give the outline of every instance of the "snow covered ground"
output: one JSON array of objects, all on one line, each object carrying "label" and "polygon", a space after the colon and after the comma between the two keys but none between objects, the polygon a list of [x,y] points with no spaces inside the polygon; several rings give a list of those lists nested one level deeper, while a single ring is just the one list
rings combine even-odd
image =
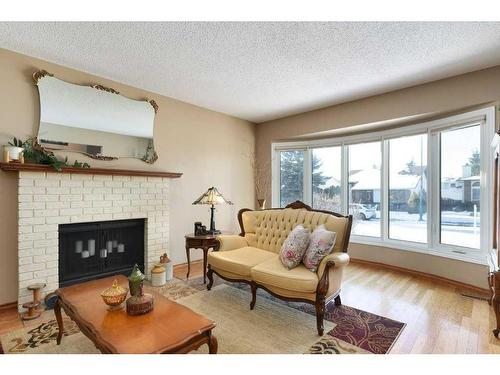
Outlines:
[{"label": "snow covered ground", "polygon": [[[475,224],[474,219],[470,212],[462,212],[442,211],[441,240],[442,243],[473,248],[479,248],[480,244],[479,228],[480,224],[478,212]],[[405,212],[390,212],[389,237],[393,239],[425,243],[427,239],[427,232],[426,215],[423,215],[422,221],[419,221],[419,215]],[[380,211],[377,211],[377,217],[367,221],[359,220],[354,221],[352,233],[354,234],[377,237],[380,237]]]}]

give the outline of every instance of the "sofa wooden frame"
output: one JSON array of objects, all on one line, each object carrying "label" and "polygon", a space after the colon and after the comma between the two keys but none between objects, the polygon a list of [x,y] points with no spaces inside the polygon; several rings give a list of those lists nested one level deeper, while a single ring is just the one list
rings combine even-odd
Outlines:
[{"label": "sofa wooden frame", "polygon": [[[323,320],[324,320],[325,307],[333,298],[336,307],[341,305],[340,290],[327,298],[326,295],[329,285],[329,269],[336,266],[334,260],[329,260],[326,264],[316,289],[316,297],[315,301],[301,298],[294,298],[282,296],[271,291],[264,286],[252,281],[241,279],[232,279],[221,275],[215,271],[208,265],[207,275],[209,282],[206,289],[211,290],[213,283],[213,275],[214,273],[224,280],[231,282],[239,282],[249,284],[251,288],[252,298],[249,309],[253,310],[255,306],[257,290],[259,287],[275,297],[285,301],[305,303],[311,304],[315,306],[316,313],[317,327],[318,334],[322,336],[324,332]],[[329,214],[341,218],[347,218],[348,222],[341,247],[342,252],[346,253],[348,248],[349,241],[352,225],[352,215],[345,216],[334,212],[323,210],[318,210],[314,209],[300,201],[295,201],[284,208],[301,209]],[[238,219],[241,230],[240,236],[244,237],[245,235],[242,218],[242,213],[253,210],[244,208],[238,212]],[[281,208],[270,208],[269,210],[283,209]]]}]

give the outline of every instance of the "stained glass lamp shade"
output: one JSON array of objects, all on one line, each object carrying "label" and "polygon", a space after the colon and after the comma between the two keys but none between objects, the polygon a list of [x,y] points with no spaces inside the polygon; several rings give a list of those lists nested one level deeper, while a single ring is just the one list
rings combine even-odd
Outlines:
[{"label": "stained glass lamp shade", "polygon": [[231,205],[234,204],[230,201],[225,199],[219,191],[215,187],[211,187],[196,200],[193,203],[193,205],[204,204],[211,205],[210,233],[215,234],[221,233],[220,231],[215,229],[215,222],[214,217],[215,205],[220,204],[227,204]]}]

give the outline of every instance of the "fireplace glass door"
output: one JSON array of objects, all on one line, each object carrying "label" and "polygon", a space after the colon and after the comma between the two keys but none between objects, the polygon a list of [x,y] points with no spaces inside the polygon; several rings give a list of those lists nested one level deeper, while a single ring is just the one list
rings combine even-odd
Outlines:
[{"label": "fireplace glass door", "polygon": [[144,272],[144,219],[135,219],[90,223],[66,224],[59,226],[59,283],[61,287],[90,280],[117,274],[128,274],[136,263]]}]

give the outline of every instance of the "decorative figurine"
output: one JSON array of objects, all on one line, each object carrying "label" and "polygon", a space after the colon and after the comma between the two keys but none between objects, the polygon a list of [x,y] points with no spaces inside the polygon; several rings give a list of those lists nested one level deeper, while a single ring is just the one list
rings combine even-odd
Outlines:
[{"label": "decorative figurine", "polygon": [[145,278],[145,276],[140,270],[137,264],[135,264],[131,273],[129,277],[128,276],[129,284],[129,288],[131,296],[137,296],[139,293],[139,286],[144,283],[143,282]]},{"label": "decorative figurine", "polygon": [[166,271],[166,281],[172,280],[173,278],[173,264],[172,262],[168,257],[166,253],[165,253],[161,256],[160,257],[160,262],[164,267]]},{"label": "decorative figurine", "polygon": [[167,253],[164,253],[164,254],[160,256],[160,263],[164,264],[170,262],[170,258],[169,260]]},{"label": "decorative figurine", "polygon": [[132,316],[145,314],[153,310],[154,304],[154,299],[152,295],[144,292],[143,290],[145,277],[136,264],[133,269],[131,274],[128,279],[129,279],[129,285],[130,289],[131,297],[127,299],[126,303],[127,313]]}]

